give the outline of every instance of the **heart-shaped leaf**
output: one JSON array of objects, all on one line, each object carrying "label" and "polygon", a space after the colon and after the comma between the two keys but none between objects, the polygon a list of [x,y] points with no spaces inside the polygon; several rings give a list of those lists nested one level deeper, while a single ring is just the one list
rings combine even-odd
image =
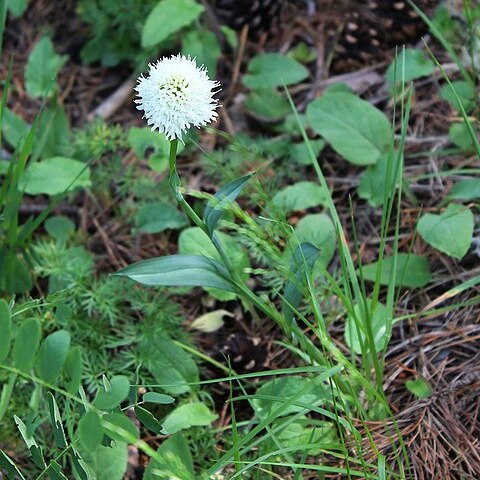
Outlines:
[{"label": "heart-shaped leaf", "polygon": [[472,240],[474,224],[473,214],[469,209],[463,206],[451,203],[441,215],[429,214],[424,215],[418,222],[418,231],[422,238],[435,248],[457,259],[461,259],[467,252]]}]

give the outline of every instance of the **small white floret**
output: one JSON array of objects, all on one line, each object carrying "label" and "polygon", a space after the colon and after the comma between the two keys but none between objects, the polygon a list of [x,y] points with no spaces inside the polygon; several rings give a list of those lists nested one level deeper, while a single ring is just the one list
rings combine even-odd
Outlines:
[{"label": "small white floret", "polygon": [[205,126],[217,116],[216,109],[219,103],[212,97],[220,83],[208,79],[205,67],[198,67],[193,59],[180,55],[162,58],[157,62],[149,65],[149,71],[147,76],[140,76],[135,89],[138,93],[137,108],[144,111],[144,116],[153,130],[157,129],[165,134],[169,140],[182,139],[182,135],[192,126]]}]

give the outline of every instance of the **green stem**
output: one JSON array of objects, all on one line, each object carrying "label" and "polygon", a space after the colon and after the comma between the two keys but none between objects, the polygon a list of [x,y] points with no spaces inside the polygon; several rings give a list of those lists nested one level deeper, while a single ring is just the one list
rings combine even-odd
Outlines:
[{"label": "green stem", "polygon": [[209,234],[206,225],[184,198],[181,192],[181,183],[176,168],[176,159],[178,144],[178,139],[175,139],[170,142],[169,163],[169,182],[175,198],[186,214],[192,221],[194,223],[206,233]]}]

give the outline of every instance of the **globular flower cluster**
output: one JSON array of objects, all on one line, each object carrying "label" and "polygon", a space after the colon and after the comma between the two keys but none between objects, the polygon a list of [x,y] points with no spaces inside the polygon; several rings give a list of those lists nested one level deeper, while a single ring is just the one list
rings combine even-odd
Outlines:
[{"label": "globular flower cluster", "polygon": [[162,58],[157,62],[149,65],[149,71],[147,76],[140,76],[135,89],[138,93],[137,108],[144,111],[144,116],[153,130],[157,129],[165,134],[169,140],[182,139],[182,135],[192,126],[204,126],[217,116],[216,110],[218,103],[213,96],[220,84],[209,79],[205,67],[198,67],[194,59],[180,55]]}]

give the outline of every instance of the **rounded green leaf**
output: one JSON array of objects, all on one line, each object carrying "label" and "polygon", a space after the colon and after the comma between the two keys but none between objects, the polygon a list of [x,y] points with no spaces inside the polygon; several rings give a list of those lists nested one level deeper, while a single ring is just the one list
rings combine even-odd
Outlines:
[{"label": "rounded green leaf", "polygon": [[[257,390],[258,398],[254,398],[255,409],[260,417],[266,417],[275,411],[281,416],[288,415],[295,412],[307,412],[306,408],[294,403],[302,403],[307,405],[314,404],[323,403],[332,397],[327,387],[313,379],[297,376],[284,376],[268,381]],[[299,391],[304,391],[305,393],[296,398],[294,402],[289,400],[297,395]]]},{"label": "rounded green leaf", "polygon": [[68,57],[56,54],[51,39],[45,35],[36,45],[29,56],[25,69],[25,87],[30,96],[41,97],[45,95],[51,96],[54,92],[56,87],[55,78]]},{"label": "rounded green leaf", "polygon": [[105,433],[111,438],[116,441],[132,443],[140,438],[140,434],[137,428],[125,414],[115,413],[110,413],[102,417],[102,423]]},{"label": "rounded green leaf", "polygon": [[181,212],[174,205],[165,203],[156,202],[156,203],[143,204],[139,211],[135,216],[135,222],[138,230],[152,234],[161,232],[168,229],[180,229],[188,225],[187,217]]},{"label": "rounded green leaf", "polygon": [[0,299],[0,363],[2,363],[7,357],[9,353],[11,344],[12,329],[10,311],[9,307],[7,303],[4,299]]},{"label": "rounded green leaf", "polygon": [[143,395],[143,402],[148,403],[169,404],[174,403],[175,399],[172,397],[168,395],[162,394],[155,392],[148,392]]},{"label": "rounded green leaf", "polygon": [[467,253],[472,241],[474,222],[473,214],[468,208],[461,205],[454,204],[450,204],[445,211],[441,215],[429,214],[422,216],[418,223],[418,231],[422,238],[432,246],[437,249],[455,258],[460,259]]},{"label": "rounded green leaf", "polygon": [[[357,354],[362,354],[362,343],[367,351],[369,350],[368,335],[366,334],[367,324],[366,314],[363,308],[359,305],[354,306],[355,315],[348,316],[345,329],[345,339],[348,346]],[[389,338],[389,332],[387,332],[387,310],[385,306],[379,302],[376,303],[375,310],[371,312],[372,303],[370,299],[367,302],[367,307],[369,311],[372,333],[374,341],[375,351],[378,352],[384,348]]]},{"label": "rounded green leaf", "polygon": [[294,59],[285,56],[278,53],[266,53],[255,56],[249,63],[247,73],[243,78],[243,83],[249,88],[255,90],[294,84],[306,79],[309,75],[308,69]]},{"label": "rounded green leaf", "polygon": [[67,379],[65,386],[67,391],[72,394],[76,394],[80,388],[83,371],[81,349],[77,346],[70,350],[66,359],[64,366],[64,372]]},{"label": "rounded green leaf", "polygon": [[480,178],[471,178],[460,181],[453,186],[448,195],[449,199],[456,199],[468,201],[475,200],[480,198]]},{"label": "rounded green leaf", "polygon": [[86,450],[82,451],[83,459],[91,471],[96,475],[93,477],[97,480],[123,480],[127,468],[128,460],[128,445],[124,442],[112,442],[111,446],[98,446],[96,450],[91,452]]},{"label": "rounded green leaf", "polygon": [[78,430],[80,441],[83,447],[87,450],[93,452],[101,444],[104,434],[104,432],[99,415],[94,411],[89,411],[82,416],[79,422]]},{"label": "rounded green leaf", "polygon": [[392,135],[392,129],[389,121],[383,113],[368,102],[350,93],[342,92],[338,93],[328,93],[310,103],[307,109],[307,118],[313,130],[327,140],[335,150],[347,160],[354,164],[361,165],[374,164],[382,154],[388,150]]},{"label": "rounded green leaf", "polygon": [[[179,394],[187,392],[191,390],[191,386],[197,383],[199,379],[198,367],[188,353],[176,344],[164,333],[159,332],[144,337],[139,345],[140,358],[144,366],[153,376],[156,383],[162,385],[162,389],[168,393]],[[148,398],[152,398],[151,394],[146,394]]]},{"label": "rounded green leaf", "polygon": [[274,195],[273,201],[278,207],[287,212],[301,210],[324,204],[326,200],[327,196],[321,186],[314,182],[302,181],[281,190]]},{"label": "rounded green leaf", "polygon": [[58,240],[66,240],[74,233],[75,229],[75,224],[67,217],[58,215],[60,216],[54,216],[47,219],[44,224],[46,231],[53,237]]},{"label": "rounded green leaf", "polygon": [[181,430],[189,428],[193,426],[205,426],[209,425],[219,417],[210,411],[204,403],[198,402],[192,402],[179,407],[172,412],[164,419],[163,424],[164,430],[169,434],[173,434]]},{"label": "rounded green leaf", "polygon": [[[416,255],[403,253],[397,254],[397,263],[396,270],[395,285],[412,288],[420,288],[426,286],[431,279],[428,260],[424,257]],[[391,273],[394,267],[394,256],[383,258],[381,268],[380,285],[389,285]],[[376,281],[377,271],[379,267],[379,262],[374,262],[364,266],[362,270],[364,279],[370,281]]]},{"label": "rounded green leaf", "polygon": [[274,89],[269,89],[255,90],[249,93],[245,99],[244,104],[245,108],[254,116],[260,120],[269,121],[278,121],[285,117],[291,110],[288,100]]},{"label": "rounded green leaf", "polygon": [[413,380],[408,380],[405,385],[408,390],[419,398],[427,398],[431,395],[433,390],[430,384],[425,380],[420,378]]},{"label": "rounded green leaf", "polygon": [[212,31],[195,29],[188,32],[183,36],[182,53],[184,56],[189,55],[194,58],[196,58],[197,64],[205,66],[210,78],[215,78],[216,74],[217,64],[221,53],[221,49],[219,41],[216,35]]},{"label": "rounded green leaf", "polygon": [[70,334],[65,330],[59,330],[47,336],[43,342],[38,353],[37,366],[37,372],[38,376],[48,383],[53,383],[59,375],[62,369],[68,354],[70,347]]},{"label": "rounded green leaf", "polygon": [[27,371],[32,367],[35,355],[37,351],[40,340],[41,330],[39,321],[36,319],[29,319],[23,323],[18,329],[16,333],[13,351],[13,358],[14,364],[20,371]]},{"label": "rounded green leaf", "polygon": [[128,395],[130,388],[130,383],[127,377],[118,375],[113,377],[110,381],[109,390],[100,390],[95,399],[94,404],[98,409],[105,410],[111,410],[118,406]]},{"label": "rounded green leaf", "polygon": [[295,228],[295,233],[296,239],[300,242],[308,242],[315,246],[319,251],[318,262],[324,267],[328,266],[335,252],[337,238],[335,228],[329,216],[325,214],[308,214],[300,220]]},{"label": "rounded green leaf", "polygon": [[79,161],[68,158],[58,156],[49,158],[40,162],[32,163],[27,169],[20,182],[19,187],[24,190],[26,194],[35,195],[39,194],[56,195],[71,190],[76,187],[87,187],[91,185],[90,178],[90,171],[86,164]]},{"label": "rounded green leaf", "polygon": [[434,64],[431,59],[428,58],[422,50],[417,49],[408,48],[399,52],[394,60],[387,69],[386,76],[387,82],[392,85],[396,82],[408,82],[421,77],[430,75],[434,69]]},{"label": "rounded green leaf", "polygon": [[147,17],[142,33],[142,47],[150,47],[159,43],[165,40],[172,34],[193,22],[203,11],[204,7],[194,0],[160,0]]}]

